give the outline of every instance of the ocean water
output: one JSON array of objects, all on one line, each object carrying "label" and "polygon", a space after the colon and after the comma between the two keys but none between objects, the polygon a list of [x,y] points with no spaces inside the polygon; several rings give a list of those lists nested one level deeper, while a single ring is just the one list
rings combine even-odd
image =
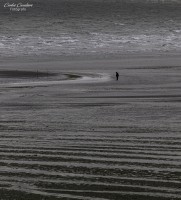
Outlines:
[{"label": "ocean water", "polygon": [[[181,5],[180,1],[129,1],[87,0],[55,0],[49,1],[38,0],[20,1],[23,3],[33,4],[33,7],[27,8],[26,11],[10,11],[10,8],[4,7],[7,1],[3,0],[0,4],[0,56],[37,55],[86,55],[84,54],[99,55],[116,54],[128,52],[153,52],[181,51],[181,30],[180,26],[181,22]],[[8,2],[18,4],[18,0]]]}]

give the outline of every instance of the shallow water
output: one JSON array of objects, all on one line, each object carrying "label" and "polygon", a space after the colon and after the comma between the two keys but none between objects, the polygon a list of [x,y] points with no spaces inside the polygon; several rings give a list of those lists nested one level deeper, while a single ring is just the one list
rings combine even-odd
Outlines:
[{"label": "shallow water", "polygon": [[[1,108],[0,131],[0,193],[2,199],[58,199],[144,199],[157,200],[168,199],[181,199],[180,189],[181,181],[181,137],[180,132],[181,128],[180,121],[180,67],[161,67],[149,67],[145,69],[141,67],[125,68],[121,70],[120,80],[116,82],[113,78],[105,82],[86,82],[63,83],[51,85],[24,87],[1,87],[1,96],[0,100]],[[97,74],[97,70],[93,70],[92,74]],[[111,72],[107,71],[108,76]]]}]

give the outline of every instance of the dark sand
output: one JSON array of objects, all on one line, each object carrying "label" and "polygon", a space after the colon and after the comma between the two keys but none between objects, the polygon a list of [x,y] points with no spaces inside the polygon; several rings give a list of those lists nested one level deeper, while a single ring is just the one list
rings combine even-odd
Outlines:
[{"label": "dark sand", "polygon": [[[83,58],[64,59],[54,58],[40,58],[6,59],[2,59],[0,70],[41,71],[69,76],[65,82],[58,76],[52,76],[47,79],[42,77],[35,81],[30,76],[26,82],[17,81],[20,77],[15,72],[16,84],[8,79],[0,87],[0,104],[1,108],[0,131],[0,161],[1,165],[0,176],[0,199],[80,199],[84,200],[97,199],[105,199],[144,200],[181,199],[180,187],[181,183],[181,125],[180,121],[181,111],[181,58],[177,55],[137,55],[131,56],[125,55],[118,58],[103,59]],[[116,70],[120,75],[119,81],[114,80]]]}]

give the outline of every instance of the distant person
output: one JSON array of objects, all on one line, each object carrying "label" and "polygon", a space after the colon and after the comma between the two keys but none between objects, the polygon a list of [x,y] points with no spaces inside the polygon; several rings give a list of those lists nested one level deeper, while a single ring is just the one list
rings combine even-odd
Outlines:
[{"label": "distant person", "polygon": [[119,74],[120,73],[116,72],[116,80],[120,79],[119,78]]}]

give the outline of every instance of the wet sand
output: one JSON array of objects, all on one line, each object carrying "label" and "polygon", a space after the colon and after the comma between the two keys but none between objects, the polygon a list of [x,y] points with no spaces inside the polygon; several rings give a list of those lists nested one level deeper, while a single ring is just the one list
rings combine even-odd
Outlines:
[{"label": "wet sand", "polygon": [[[8,78],[0,87],[0,102],[1,108],[0,131],[0,161],[1,165],[0,176],[0,193],[2,199],[117,199],[137,199],[144,200],[181,199],[180,189],[181,179],[181,125],[180,121],[181,107],[181,65],[181,60],[178,55],[150,56],[124,56],[120,58],[90,59],[75,59],[71,61],[67,59],[38,60],[34,59],[2,60],[0,70],[39,71],[59,74],[58,76],[42,77],[36,80],[29,76],[25,81],[17,74]],[[119,81],[115,81],[115,71],[119,72],[120,76]],[[62,80],[60,75],[65,75],[67,80]],[[12,81],[16,78],[16,84]]]}]

